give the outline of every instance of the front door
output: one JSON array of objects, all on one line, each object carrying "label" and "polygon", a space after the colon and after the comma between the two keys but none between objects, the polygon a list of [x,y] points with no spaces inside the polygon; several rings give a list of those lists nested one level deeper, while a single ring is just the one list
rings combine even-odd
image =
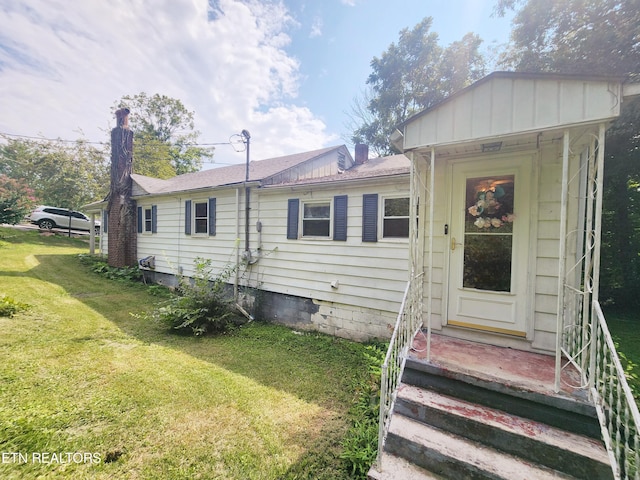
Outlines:
[{"label": "front door", "polygon": [[470,162],[460,162],[451,164],[451,210],[448,237],[449,269],[448,324],[516,336],[525,337],[527,330],[527,312],[526,308],[527,276],[529,257],[529,220],[530,156],[498,160],[477,159]]}]

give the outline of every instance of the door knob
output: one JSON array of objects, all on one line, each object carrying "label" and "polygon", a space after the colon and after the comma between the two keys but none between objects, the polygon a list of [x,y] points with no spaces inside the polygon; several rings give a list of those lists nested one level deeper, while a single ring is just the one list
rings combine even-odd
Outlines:
[{"label": "door knob", "polygon": [[453,251],[455,250],[457,245],[462,245],[462,243],[456,243],[456,241],[455,237],[452,237],[451,240],[451,251]]}]

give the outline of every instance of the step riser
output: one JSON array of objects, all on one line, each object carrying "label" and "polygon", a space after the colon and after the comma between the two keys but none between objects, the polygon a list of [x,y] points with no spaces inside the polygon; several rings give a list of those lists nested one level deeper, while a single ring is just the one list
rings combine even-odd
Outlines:
[{"label": "step riser", "polygon": [[600,439],[601,433],[597,420],[593,417],[574,412],[559,409],[523,398],[517,397],[487,389],[454,379],[432,374],[406,367],[402,379],[404,383],[432,390],[436,392],[480,404],[526,418],[547,424],[574,433]]},{"label": "step riser", "polygon": [[398,397],[394,409],[394,414],[401,414],[418,421],[469,439],[493,448],[566,473],[578,478],[593,479],[611,479],[611,469],[609,465],[573,452],[564,450],[555,445],[551,445],[538,441],[534,438],[522,436],[511,432],[504,431],[491,425],[416,403]]},{"label": "step riser", "polygon": [[413,463],[438,475],[448,478],[459,480],[511,480],[480,469],[475,466],[462,462],[453,457],[444,455],[442,453],[423,446],[389,432],[385,446],[385,450],[395,455],[408,459]]}]

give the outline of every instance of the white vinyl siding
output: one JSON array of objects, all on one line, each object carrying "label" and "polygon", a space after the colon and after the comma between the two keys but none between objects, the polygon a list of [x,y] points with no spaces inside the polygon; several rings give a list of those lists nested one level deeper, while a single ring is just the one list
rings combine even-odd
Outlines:
[{"label": "white vinyl siding", "polygon": [[[399,308],[408,277],[408,249],[406,243],[366,243],[362,241],[362,202],[363,194],[372,190],[389,194],[405,187],[408,195],[408,179],[404,176],[402,180],[372,187],[357,187],[353,186],[311,193],[321,201],[332,196],[348,195],[346,226],[347,233],[345,241],[328,243],[323,238],[309,238],[301,237],[295,242],[287,241],[287,217],[284,213],[292,193],[286,190],[266,189],[260,191],[260,219],[262,223],[262,257],[256,266],[263,289],[270,291],[324,301],[335,302],[382,311],[389,315],[392,323]],[[339,285],[336,290],[330,286],[336,279]],[[380,332],[382,336],[388,336],[390,332]]]}]

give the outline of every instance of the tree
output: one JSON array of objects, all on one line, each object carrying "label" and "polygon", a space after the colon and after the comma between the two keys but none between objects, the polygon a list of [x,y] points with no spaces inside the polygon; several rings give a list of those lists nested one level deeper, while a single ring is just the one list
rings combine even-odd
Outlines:
[{"label": "tree", "polygon": [[[497,7],[498,14],[502,14],[508,9],[520,8],[514,18],[510,45],[501,58],[501,66],[521,71],[571,73],[594,75],[625,76],[640,73],[640,38],[638,34],[640,22],[640,0],[499,0]],[[623,103],[621,115],[607,132],[605,148],[604,200],[600,300],[625,308],[640,306],[640,299],[637,294],[640,288],[640,217],[637,212],[640,202],[640,99]]]},{"label": "tree", "polygon": [[96,200],[102,200],[108,191],[109,179],[109,170],[105,152],[80,139],[70,146],[61,141],[39,141],[4,137],[5,144],[0,144],[0,173],[13,179],[23,181],[32,190],[39,201],[45,204],[75,209]]},{"label": "tree", "polygon": [[621,75],[640,72],[640,39],[637,34],[640,23],[640,0],[526,0],[499,0],[496,13],[502,14],[507,10],[522,6],[514,17],[510,46],[504,53],[500,61],[503,66],[524,71],[543,71],[600,75]]},{"label": "tree", "polygon": [[129,125],[134,134],[133,172],[140,174],[160,178],[168,178],[181,174],[197,171],[201,168],[203,160],[213,157],[213,149],[196,146],[199,131],[194,130],[194,112],[187,110],[180,100],[157,94],[150,96],[143,92],[133,96],[125,96],[113,106],[113,111],[125,107],[130,108]]},{"label": "tree", "polygon": [[370,88],[366,102],[367,113],[362,110],[363,102],[357,100],[352,108],[352,119],[361,120],[360,126],[354,129],[351,138],[354,143],[367,143],[372,150],[380,155],[385,155],[394,152],[389,140],[394,129],[411,115],[434,105],[452,93],[464,87],[483,76],[485,67],[484,60],[479,51],[481,40],[477,35],[469,33],[460,40],[443,49],[438,43],[438,35],[430,31],[432,24],[432,17],[426,17],[411,30],[405,28],[400,32],[398,44],[392,43],[380,57],[374,57],[371,63],[372,71],[366,82]]},{"label": "tree", "polygon": [[0,224],[17,224],[30,212],[36,204],[36,199],[31,189],[27,187],[25,182],[11,178],[5,175],[0,175]]}]

